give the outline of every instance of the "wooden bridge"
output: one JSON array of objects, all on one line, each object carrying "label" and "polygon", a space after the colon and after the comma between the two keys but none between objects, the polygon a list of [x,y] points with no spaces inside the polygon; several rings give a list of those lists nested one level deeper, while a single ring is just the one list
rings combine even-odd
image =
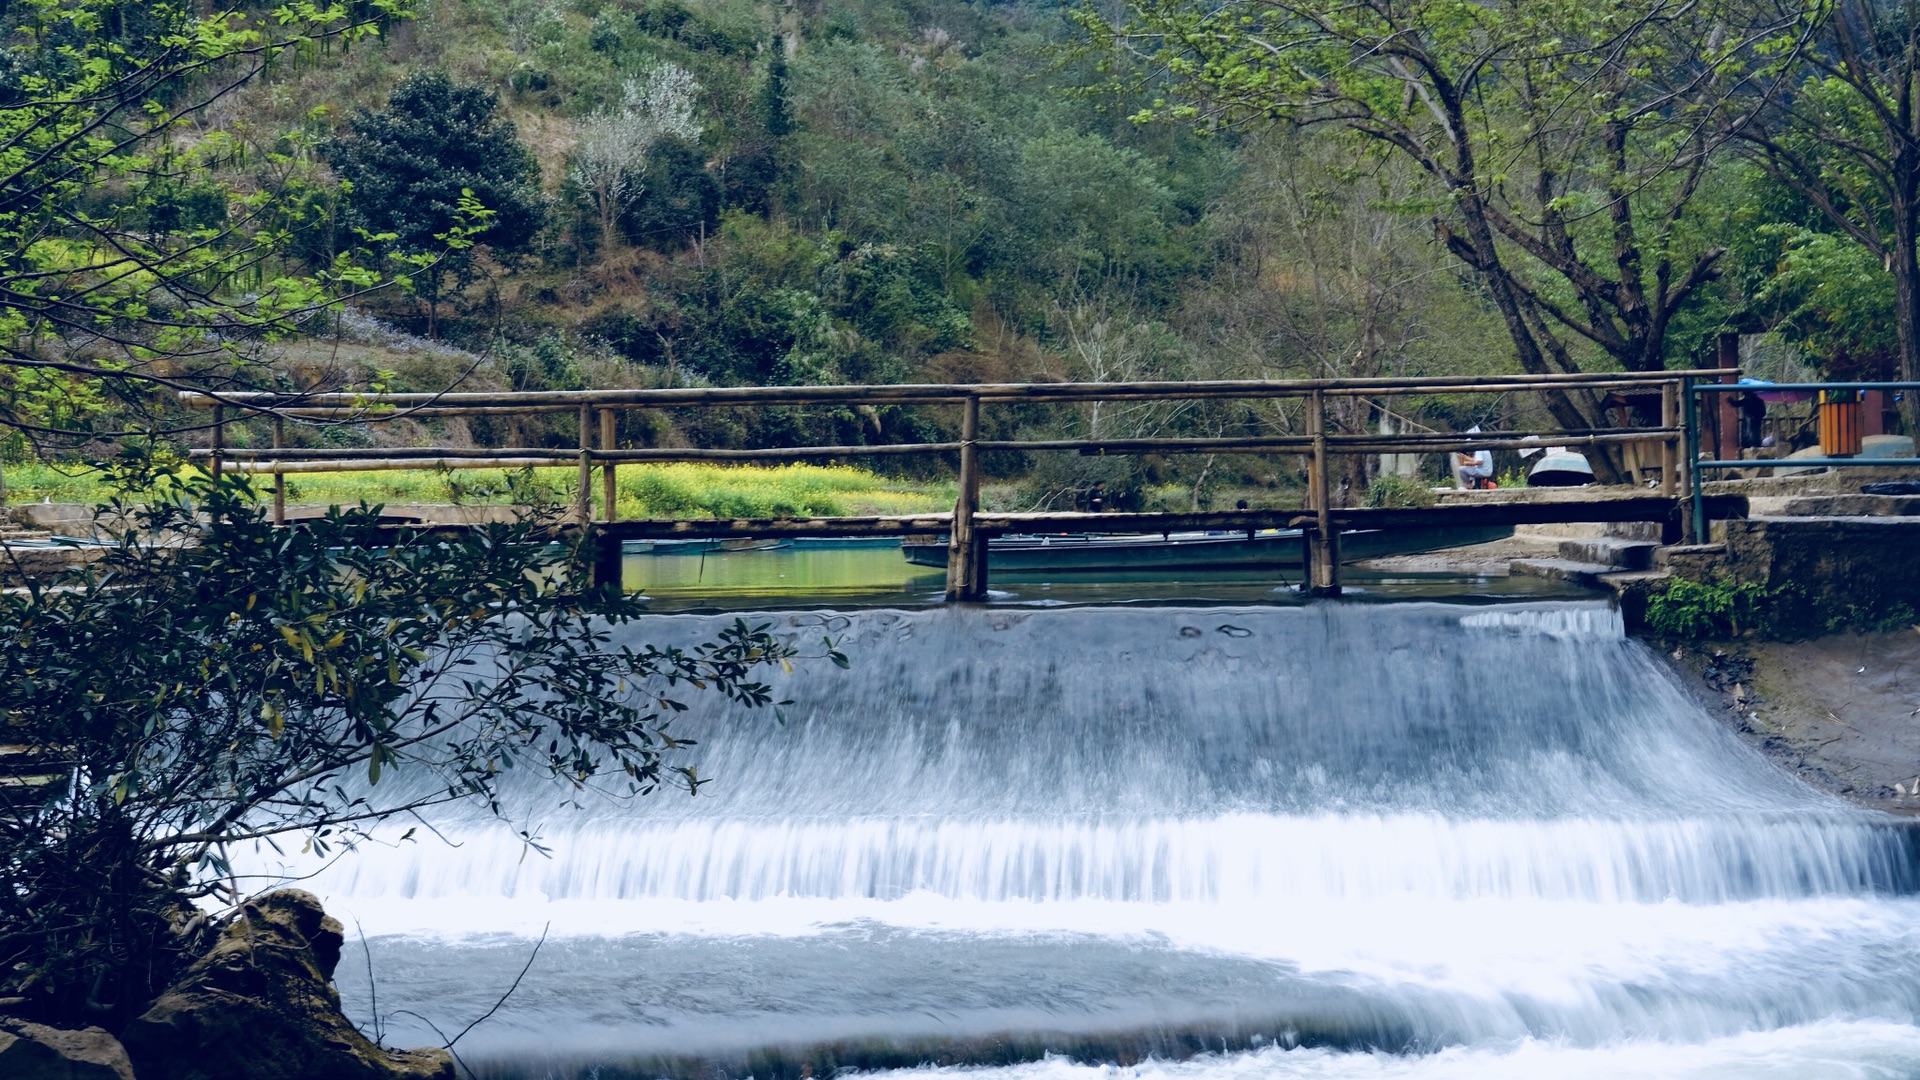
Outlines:
[{"label": "wooden bridge", "polygon": [[[1656,522],[1672,543],[1686,535],[1694,517],[1744,517],[1744,499],[1698,497],[1692,468],[1698,443],[1691,387],[1696,381],[1733,381],[1736,370],[1523,376],[1159,382],[688,388],[593,391],[411,394],[182,394],[185,403],[213,410],[210,447],[193,452],[213,469],[272,474],[275,522],[285,523],[285,474],[352,470],[577,465],[578,478],[572,524],[590,530],[597,543],[596,575],[618,575],[620,542],[631,539],[821,536],[866,537],[944,534],[948,537],[947,597],[960,601],[985,598],[989,538],[1015,532],[1147,534],[1189,530],[1301,529],[1308,589],[1323,596],[1339,593],[1339,536],[1344,531],[1378,528],[1511,525],[1559,522]],[[742,518],[618,520],[615,484],[619,465],[646,462],[782,462],[860,458],[898,454],[957,457],[958,496],[952,512],[880,517]],[[1306,465],[1306,501],[1299,508],[1163,513],[998,513],[980,509],[981,454],[998,451],[1098,454],[1296,454]],[[1625,494],[1601,490],[1540,502],[1483,501],[1425,507],[1365,508],[1336,505],[1331,477],[1340,456],[1620,445],[1654,485]],[[624,410],[770,406],[864,406],[903,404],[956,408],[959,439],[944,442],[744,449],[616,446],[616,416]],[[1102,439],[982,439],[982,410],[1011,404],[1274,400],[1299,399],[1301,430],[1273,435]],[[1508,393],[1583,395],[1597,414],[1605,394],[1660,414],[1658,424],[1582,430],[1380,434],[1333,430],[1327,405],[1333,399]],[[295,448],[284,445],[285,420],[380,422],[464,416],[522,416],[540,413],[574,413],[578,424],[578,448],[514,447]],[[275,439],[268,448],[229,447],[225,426],[249,415],[270,416]],[[593,507],[593,470],[600,470],[601,513]]]}]

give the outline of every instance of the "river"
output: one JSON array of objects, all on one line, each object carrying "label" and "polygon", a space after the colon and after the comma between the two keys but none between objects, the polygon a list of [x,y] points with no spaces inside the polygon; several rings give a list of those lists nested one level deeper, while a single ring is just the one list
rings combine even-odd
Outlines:
[{"label": "river", "polygon": [[[510,824],[448,812],[409,844],[366,846],[306,883],[349,928],[339,984],[350,1016],[394,1045],[436,1044],[488,1010],[534,957],[515,993],[455,1048],[479,1075],[493,1077],[812,1077],[851,1067],[913,1074],[966,1068],[976,1080],[1613,1077],[1920,1077],[1920,862],[1908,827],[1813,791],[1739,743],[1597,601],[1222,603],[1070,603],[1030,591],[984,607],[864,606],[775,610],[761,617],[804,647],[832,635],[853,667],[806,662],[778,678],[782,716],[699,705],[679,724],[711,784],[698,798],[563,801],[539,786],[509,791]],[[702,638],[731,614],[660,614],[642,630],[653,640]],[[552,854],[529,851],[513,829],[532,829]]]}]

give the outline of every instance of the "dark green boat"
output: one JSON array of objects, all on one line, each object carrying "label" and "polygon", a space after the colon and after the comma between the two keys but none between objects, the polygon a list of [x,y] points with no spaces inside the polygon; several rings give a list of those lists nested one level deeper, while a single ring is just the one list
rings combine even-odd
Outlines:
[{"label": "dark green boat", "polygon": [[[1205,570],[1301,568],[1305,560],[1300,530],[1264,530],[1256,532],[1188,532],[1141,535],[1088,534],[1022,535],[991,538],[988,545],[989,571],[1026,571],[1079,572],[1118,570]],[[1350,531],[1340,534],[1340,559],[1347,562],[1485,543],[1511,536],[1512,526],[1451,526]],[[943,540],[904,543],[901,548],[909,564],[946,567],[947,543]]]}]

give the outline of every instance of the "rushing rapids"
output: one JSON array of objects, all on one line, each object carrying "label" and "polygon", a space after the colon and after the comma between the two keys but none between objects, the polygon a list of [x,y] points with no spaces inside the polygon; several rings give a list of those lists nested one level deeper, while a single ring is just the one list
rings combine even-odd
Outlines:
[{"label": "rushing rapids", "polygon": [[[854,666],[803,665],[781,680],[785,719],[702,705],[681,722],[711,783],[699,796],[559,806],[550,789],[515,790],[510,821],[448,813],[414,843],[364,846],[306,883],[367,937],[372,973],[353,947],[339,975],[350,1013],[402,1044],[460,1030],[511,986],[544,929],[549,937],[506,1005],[456,1047],[482,1076],[801,1076],[837,1069],[976,1064],[1018,1080],[1100,1080],[1123,1072],[1189,1080],[1253,1077],[1920,1076],[1920,857],[1907,827],[1817,794],[1749,751],[1699,710],[1603,606],[1314,605],[1302,608],[982,608],[766,615],[803,643],[834,634]],[[661,617],[647,633],[691,640],[716,627],[707,617]],[[531,829],[552,854],[529,851],[518,830]]]}]

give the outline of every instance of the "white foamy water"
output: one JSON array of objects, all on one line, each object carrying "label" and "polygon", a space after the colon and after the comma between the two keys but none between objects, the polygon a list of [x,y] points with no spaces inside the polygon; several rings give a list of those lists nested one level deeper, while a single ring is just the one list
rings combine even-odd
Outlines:
[{"label": "white foamy water", "polygon": [[[381,1016],[397,1042],[436,1041],[419,1016],[454,1031],[490,1006],[548,935],[520,990],[460,1047],[484,1076],[780,1076],[947,1060],[996,1079],[1146,1077],[1920,1076],[1920,907],[1912,832],[1809,790],[1746,749],[1697,709],[1604,606],[1573,604],[1463,608],[1323,604],[1301,609],[987,609],[771,615],[799,641],[836,634],[854,670],[804,665],[777,689],[795,701],[784,722],[701,705],[683,723],[713,784],[701,797],[566,807],[536,785],[508,792],[509,824],[448,812],[414,843],[365,846],[305,883],[368,935]],[[351,1011],[375,1012],[364,961],[351,946],[338,979]],[[713,631],[712,619],[662,618],[648,633],[682,640]],[[532,828],[552,858],[517,842],[513,829]]]},{"label": "white foamy water", "polygon": [[1680,1045],[1633,1041],[1596,1050],[1528,1039],[1509,1046],[1449,1049],[1423,1056],[1271,1047],[1249,1053],[1204,1056],[1186,1061],[1151,1061],[1134,1066],[1084,1065],[1054,1056],[1038,1062],[997,1069],[959,1067],[901,1070],[901,1080],[1300,1080],[1621,1080],[1800,1080],[1809,1076],[1835,1080],[1905,1080],[1913,1075],[1912,1063],[1920,1054],[1920,1033],[1910,1026],[1870,1023],[1824,1023]]}]

